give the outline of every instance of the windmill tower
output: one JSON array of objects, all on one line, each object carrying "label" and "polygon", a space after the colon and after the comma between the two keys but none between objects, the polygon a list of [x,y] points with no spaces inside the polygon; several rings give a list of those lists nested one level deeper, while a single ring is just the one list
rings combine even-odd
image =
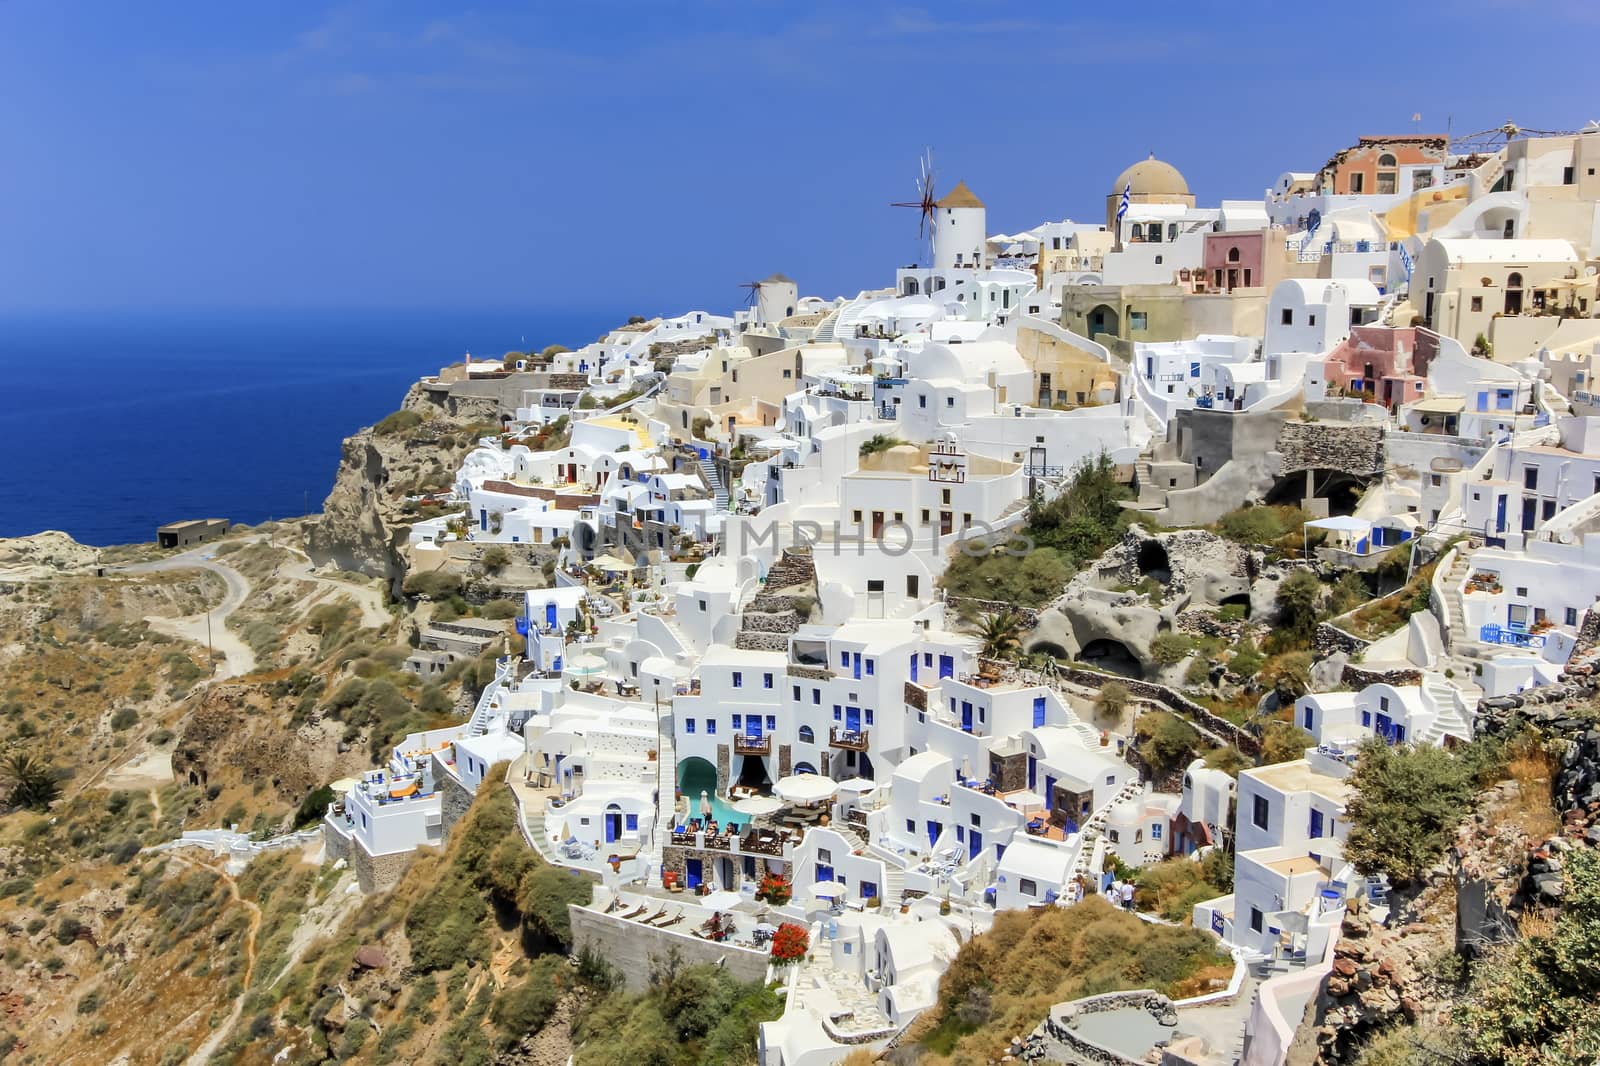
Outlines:
[{"label": "windmill tower", "polygon": [[749,292],[745,305],[746,309],[753,309],[755,313],[753,321],[757,324],[775,324],[796,313],[798,301],[797,282],[781,273],[775,273],[763,280],[742,283],[740,287]]},{"label": "windmill tower", "polygon": [[920,163],[920,176],[917,183],[919,200],[895,203],[891,206],[916,208],[919,212],[919,240],[926,236],[929,243],[930,260],[937,271],[984,266],[986,241],[986,207],[961,180],[943,197],[937,195],[931,151],[926,151]]}]

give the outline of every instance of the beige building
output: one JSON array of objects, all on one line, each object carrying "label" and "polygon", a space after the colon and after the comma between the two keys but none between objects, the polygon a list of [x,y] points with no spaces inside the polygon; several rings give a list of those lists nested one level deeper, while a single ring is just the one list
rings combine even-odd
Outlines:
[{"label": "beige building", "polygon": [[698,419],[709,419],[714,428],[712,436],[731,440],[740,426],[774,426],[784,397],[802,388],[802,379],[808,359],[823,357],[826,365],[837,365],[843,358],[842,345],[803,345],[758,354],[743,346],[714,349],[699,366],[676,369],[670,374],[653,410],[653,417],[666,423],[675,434],[687,437]]},{"label": "beige building", "polygon": [[1547,239],[1482,240],[1478,239],[1429,239],[1418,254],[1410,288],[1410,302],[1421,314],[1423,324],[1471,348],[1480,335],[1491,343],[1497,361],[1515,361],[1530,356],[1542,336],[1554,331],[1562,316],[1589,317],[1593,312],[1595,277],[1584,274],[1578,254],[1568,241]]},{"label": "beige building", "polygon": [[1029,402],[1041,407],[1067,407],[1094,406],[1116,402],[1119,398],[1119,375],[1116,369],[1085,351],[1041,330],[1022,325],[1017,331],[1016,348],[1034,378],[1034,395]]},{"label": "beige building", "polygon": [[1237,290],[1233,293],[1194,293],[1186,284],[1165,285],[1092,286],[1068,287],[1063,291],[1061,325],[1079,335],[1095,340],[1123,358],[1130,357],[1132,343],[1189,339],[1202,334],[1258,336],[1264,333],[1267,297],[1265,289]]}]

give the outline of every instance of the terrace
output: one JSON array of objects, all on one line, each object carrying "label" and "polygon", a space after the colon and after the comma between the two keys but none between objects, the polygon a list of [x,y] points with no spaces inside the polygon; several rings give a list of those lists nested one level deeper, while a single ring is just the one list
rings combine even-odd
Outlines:
[{"label": "terrace", "polygon": [[830,728],[829,741],[830,747],[859,752],[867,752],[869,745],[869,730],[853,730],[834,726]]}]

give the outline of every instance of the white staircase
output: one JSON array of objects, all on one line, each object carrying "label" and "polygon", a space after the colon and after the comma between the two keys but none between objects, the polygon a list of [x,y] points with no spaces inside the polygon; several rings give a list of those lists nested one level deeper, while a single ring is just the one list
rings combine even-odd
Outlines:
[{"label": "white staircase", "polygon": [[1137,779],[1128,782],[1113,799],[1096,810],[1080,828],[1080,845],[1068,877],[1068,881],[1089,874],[1088,866],[1094,849],[1094,845],[1100,836],[1110,811],[1114,806],[1142,795],[1144,791],[1143,781]]},{"label": "white staircase", "polygon": [[698,462],[704,478],[711,490],[715,501],[717,510],[724,511],[728,509],[730,497],[715,466],[714,462],[708,458],[700,458]]},{"label": "white staircase", "polygon": [[1446,636],[1446,644],[1453,655],[1462,656],[1466,654],[1467,638],[1463,599],[1460,590],[1471,565],[1470,554],[1458,546],[1449,571],[1439,581],[1445,598],[1449,621],[1449,626]]},{"label": "white staircase", "polygon": [[1454,735],[1464,740],[1472,738],[1472,727],[1468,719],[1462,712],[1461,693],[1441,674],[1426,671],[1422,678],[1422,685],[1426,698],[1433,707],[1436,716],[1415,740],[1418,744],[1441,745],[1446,735]]},{"label": "white staircase", "polygon": [[904,901],[904,894],[905,876],[903,871],[892,864],[885,863],[886,874],[884,884],[882,888],[882,900],[885,905],[898,906]]},{"label": "white staircase", "polygon": [[657,753],[657,786],[662,790],[657,799],[655,819],[649,846],[643,854],[646,864],[646,877],[650,871],[661,870],[664,847],[669,840],[676,814],[676,805],[673,800],[676,783],[676,762],[671,720],[662,722],[660,733],[660,747]]}]

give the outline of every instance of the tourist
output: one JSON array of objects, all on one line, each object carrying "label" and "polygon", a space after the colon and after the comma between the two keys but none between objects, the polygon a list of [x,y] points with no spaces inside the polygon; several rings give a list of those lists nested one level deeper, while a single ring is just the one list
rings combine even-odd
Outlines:
[{"label": "tourist", "polygon": [[1134,905],[1135,885],[1130,881],[1123,883],[1121,887],[1121,898],[1124,908],[1130,911],[1134,910]]}]

